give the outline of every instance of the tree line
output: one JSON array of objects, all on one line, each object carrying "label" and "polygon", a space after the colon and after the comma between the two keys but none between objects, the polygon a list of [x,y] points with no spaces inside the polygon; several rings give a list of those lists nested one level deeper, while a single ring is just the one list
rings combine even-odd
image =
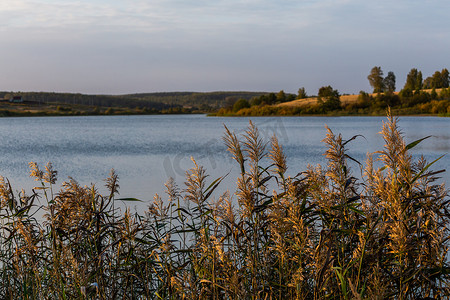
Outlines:
[{"label": "tree line", "polygon": [[381,109],[388,107],[386,106],[397,108],[401,111],[415,113],[450,114],[450,90],[449,85],[450,79],[449,72],[445,67],[440,71],[435,71],[433,75],[424,79],[421,71],[416,68],[412,68],[407,75],[405,83],[402,89],[397,93],[395,93],[395,76],[393,72],[389,72],[387,76],[383,78],[383,72],[379,66],[372,68],[368,78],[370,85],[372,86],[374,95],[370,95],[361,91],[358,99],[358,103],[354,106],[358,108]]},{"label": "tree line", "polygon": [[[428,77],[423,81],[423,76],[421,71],[417,70],[416,68],[412,68],[407,75],[406,81],[404,86],[402,90],[410,90],[433,89],[448,88],[450,80],[449,71],[445,68],[440,71],[436,71],[433,75]],[[383,72],[380,66],[376,66],[372,68],[368,78],[370,84],[373,88],[373,93],[390,92],[394,92],[396,87],[396,79],[395,74],[391,71],[389,71],[387,76],[383,78]]]},{"label": "tree line", "polygon": [[[355,102],[341,103],[341,96],[338,90],[329,85],[319,88],[317,96],[308,96],[304,87],[300,88],[297,95],[285,93],[281,90],[278,94],[272,93],[249,99],[240,99],[230,105],[226,105],[218,111],[217,115],[293,115],[316,114],[384,114],[386,108],[391,107],[397,114],[450,114],[450,91],[449,84],[450,80],[449,71],[445,68],[424,79],[421,71],[413,67],[408,74],[403,88],[397,93],[396,88],[396,75],[390,70],[385,77],[381,66],[376,66],[371,69],[367,78],[373,90],[372,95],[361,90]],[[279,104],[297,99],[305,99],[307,98],[318,98],[313,104],[298,106],[279,106]]]},{"label": "tree line", "polygon": [[[291,115],[314,114],[383,114],[387,107],[397,109],[396,113],[405,114],[450,114],[450,109],[448,104],[450,97],[449,85],[450,79],[449,71],[445,68],[440,71],[436,71],[430,76],[424,79],[421,71],[413,67],[408,74],[403,88],[397,93],[396,75],[390,70],[385,77],[381,66],[376,66],[371,69],[367,78],[373,90],[372,95],[364,91],[360,91],[357,102],[351,103],[342,103],[340,92],[329,85],[319,88],[317,96],[309,96],[304,87],[299,88],[297,94],[287,93],[282,89],[278,93],[270,92],[173,92],[118,95],[88,95],[77,93],[58,93],[36,92],[15,93],[11,92],[0,92],[0,98],[7,99],[16,94],[20,94],[24,101],[41,104],[60,103],[70,105],[84,105],[101,108],[125,108],[136,109],[151,113],[214,113],[218,115]],[[278,104],[306,98],[317,98],[317,103],[295,107],[277,107]]]},{"label": "tree line", "polygon": [[152,113],[187,113],[210,112],[215,111],[229,103],[233,103],[240,99],[249,99],[267,94],[266,92],[236,92],[232,91],[228,92],[170,92],[148,93],[117,95],[90,95],[78,93],[33,92],[8,92],[4,91],[0,93],[0,99],[7,100],[16,95],[22,96],[23,100],[28,103],[47,105],[54,104],[65,104],[75,106],[81,105],[102,108],[116,108],[145,109]]}]

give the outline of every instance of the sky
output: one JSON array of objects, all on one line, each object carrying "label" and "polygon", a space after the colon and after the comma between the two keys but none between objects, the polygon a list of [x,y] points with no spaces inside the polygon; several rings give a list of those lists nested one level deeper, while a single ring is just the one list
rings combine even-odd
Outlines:
[{"label": "sky", "polygon": [[407,74],[412,67],[422,71],[424,78],[443,68],[450,68],[450,1],[446,0],[333,0],[147,0],[1,0],[0,5],[0,91],[37,91],[97,94],[118,94],[173,91],[281,91],[296,93],[300,87],[305,87],[309,95],[315,95],[320,87],[330,85],[342,94],[371,90],[367,77],[372,67],[380,66],[384,72],[393,71],[397,78],[397,90],[403,87]]}]

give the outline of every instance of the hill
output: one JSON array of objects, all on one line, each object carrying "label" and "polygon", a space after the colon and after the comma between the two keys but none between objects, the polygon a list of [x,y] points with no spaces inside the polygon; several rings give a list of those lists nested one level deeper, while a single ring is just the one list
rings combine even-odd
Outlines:
[{"label": "hill", "polygon": [[[312,105],[317,104],[317,97],[308,97],[310,98],[298,99],[288,102],[281,103],[276,105],[276,106],[281,107],[297,107],[308,106]],[[356,103],[359,95],[353,94],[349,95],[342,95],[340,96],[340,100],[343,105],[354,103]],[[377,95],[375,94],[368,94],[373,97]],[[398,95],[398,92],[394,93]]]},{"label": "hill", "polygon": [[91,95],[76,93],[35,92],[0,92],[0,98],[8,99],[15,95],[21,95],[24,101],[30,103],[47,104],[45,105],[54,104],[83,105],[98,107],[115,107],[137,109],[135,108],[160,111],[172,109],[184,110],[186,112],[208,112],[216,110],[239,99],[245,99],[249,100],[254,97],[258,97],[267,93],[264,92],[255,92],[233,91],[227,92],[223,91],[213,92],[174,92],[146,93],[115,95]]},{"label": "hill", "polygon": [[133,99],[138,99],[144,101],[148,101],[172,105],[173,104],[188,108],[197,108],[201,110],[215,110],[234,102],[239,99],[244,99],[249,100],[255,97],[258,97],[268,93],[264,92],[231,91],[218,91],[214,92],[170,92],[148,93],[144,93],[123,95],[121,96]]}]

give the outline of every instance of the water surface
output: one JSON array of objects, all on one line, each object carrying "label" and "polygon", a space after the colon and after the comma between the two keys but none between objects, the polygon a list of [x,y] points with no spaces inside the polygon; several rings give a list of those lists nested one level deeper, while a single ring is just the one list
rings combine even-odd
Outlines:
[{"label": "water surface", "polygon": [[[28,191],[36,184],[29,177],[28,163],[33,160],[42,166],[51,161],[57,170],[60,184],[70,176],[82,184],[95,184],[104,192],[104,179],[108,177],[109,172],[113,167],[120,176],[120,197],[136,197],[147,201],[152,199],[155,193],[164,194],[164,182],[172,176],[182,188],[186,170],[192,167],[191,156],[206,168],[211,180],[225,174],[230,173],[224,183],[224,188],[233,187],[238,170],[238,166],[230,157],[222,140],[225,125],[239,135],[247,128],[250,119],[260,128],[261,136],[267,139],[274,134],[278,136],[287,156],[290,176],[305,170],[308,164],[325,164],[323,154],[326,149],[321,140],[325,137],[327,124],[336,134],[341,133],[346,140],[355,135],[364,135],[348,144],[348,154],[360,161],[364,161],[367,153],[382,150],[383,140],[379,133],[385,117],[277,117],[233,118],[207,117],[203,115],[160,115],[156,116],[104,116],[68,117],[0,118],[0,175],[9,178],[15,191],[25,187]],[[411,152],[417,157],[422,154],[430,161],[450,152],[450,119],[434,117],[401,117],[399,123],[406,141],[410,142],[429,135],[434,136],[423,142]],[[438,162],[434,169],[449,168],[450,160],[448,154]],[[359,173],[357,164],[352,164],[355,173]],[[443,178],[448,182],[450,177],[447,172]]]}]

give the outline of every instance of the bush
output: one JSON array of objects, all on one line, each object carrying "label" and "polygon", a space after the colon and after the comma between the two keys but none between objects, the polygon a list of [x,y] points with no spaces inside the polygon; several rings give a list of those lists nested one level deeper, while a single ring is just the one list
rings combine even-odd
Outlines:
[{"label": "bush", "polygon": [[327,87],[321,87],[319,90],[318,97],[318,101],[319,105],[323,111],[324,112],[340,109],[341,105],[339,91],[335,90],[330,86],[325,86]]}]

